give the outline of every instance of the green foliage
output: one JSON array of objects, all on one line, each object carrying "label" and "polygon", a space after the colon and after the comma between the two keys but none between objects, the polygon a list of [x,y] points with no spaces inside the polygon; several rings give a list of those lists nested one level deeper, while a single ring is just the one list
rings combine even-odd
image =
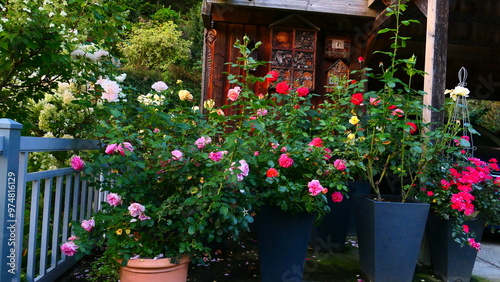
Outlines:
[{"label": "green foliage", "polygon": [[[56,81],[66,81],[70,79],[80,77],[85,78],[89,71],[82,71],[85,66],[78,60],[72,60],[70,54],[80,43],[91,40],[97,44],[112,49],[126,24],[124,20],[127,12],[124,6],[112,1],[104,1],[97,5],[88,5],[87,1],[81,0],[57,2],[40,1],[11,1],[1,4],[0,42],[0,102],[3,106],[0,112],[0,116],[14,118],[19,121],[24,121],[27,110],[23,103],[29,98],[40,99],[53,88],[57,86]],[[103,67],[94,65],[92,74],[97,75]]]},{"label": "green foliage", "polygon": [[500,132],[500,101],[476,100],[470,100],[469,102],[470,112],[470,116],[471,122],[481,125],[486,128],[493,132]]},{"label": "green foliage", "polygon": [[127,37],[126,43],[121,43],[120,48],[128,65],[132,66],[139,69],[150,69],[165,72],[169,70],[170,66],[188,58],[189,54],[190,42],[181,38],[182,33],[177,29],[177,25],[171,22],[167,22],[156,25],[148,24],[141,25],[133,28],[131,32]]},{"label": "green foliage", "polygon": [[162,22],[166,22],[170,21],[175,23],[179,23],[180,17],[179,13],[173,10],[169,7],[168,8],[164,8],[160,9],[157,11],[155,13],[151,18],[155,21]]}]

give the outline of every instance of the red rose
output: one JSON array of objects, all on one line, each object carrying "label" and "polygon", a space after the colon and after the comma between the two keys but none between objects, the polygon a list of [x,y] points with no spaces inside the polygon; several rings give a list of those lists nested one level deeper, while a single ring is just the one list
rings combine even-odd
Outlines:
[{"label": "red rose", "polygon": [[279,72],[275,70],[270,71],[266,76],[265,79],[267,82],[272,82],[277,81],[279,76]]},{"label": "red rose", "polygon": [[276,177],[280,174],[279,173],[275,168],[269,168],[267,171],[266,176],[269,177]]},{"label": "red rose", "polygon": [[298,94],[299,97],[304,97],[308,95],[309,93],[309,89],[305,87],[301,87],[296,90]]},{"label": "red rose", "polygon": [[351,99],[351,103],[353,103],[355,105],[362,105],[363,101],[363,94],[359,93],[355,93],[357,94],[352,95]]},{"label": "red rose", "polygon": [[358,57],[358,62],[363,62],[364,60],[365,59],[361,56]]},{"label": "red rose", "polygon": [[417,130],[417,127],[415,123],[411,122],[407,122],[406,124],[410,126],[411,126],[410,131],[409,129],[410,134],[414,134]]},{"label": "red rose", "polygon": [[281,82],[279,83],[278,83],[276,87],[276,91],[280,94],[287,94],[290,88],[290,86],[285,82]]},{"label": "red rose", "polygon": [[333,202],[341,202],[343,199],[343,194],[337,191],[333,193],[332,193],[331,197]]}]

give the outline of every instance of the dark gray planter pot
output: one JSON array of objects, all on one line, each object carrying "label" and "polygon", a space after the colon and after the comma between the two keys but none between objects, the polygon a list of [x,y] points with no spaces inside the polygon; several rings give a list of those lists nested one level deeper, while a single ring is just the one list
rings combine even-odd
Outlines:
[{"label": "dark gray planter pot", "polygon": [[[427,233],[432,267],[435,275],[444,281],[453,282],[468,282],[471,278],[474,265],[477,255],[477,251],[473,248],[467,245],[462,246],[453,239],[452,234],[454,219],[450,220],[443,219],[431,212],[429,215],[427,226]],[[469,227],[471,232],[475,233],[476,242],[480,242],[482,236],[485,224],[485,220],[480,218],[465,222]]]},{"label": "dark gray planter pot", "polygon": [[347,235],[351,224],[355,222],[353,209],[354,203],[354,197],[357,195],[370,193],[371,187],[368,182],[349,182],[348,185],[349,188],[348,197],[344,197],[343,201],[338,203],[333,202],[329,196],[328,199],[328,204],[331,211],[323,217],[322,221],[319,225],[314,227],[312,232],[311,245],[317,250],[323,252],[342,252],[344,248]]},{"label": "dark gray planter pot", "polygon": [[292,214],[275,207],[265,206],[261,210],[257,215],[258,227],[258,236],[259,258],[262,282],[291,281],[302,281],[304,269],[304,265],[312,229],[314,222],[315,215],[304,212]]},{"label": "dark gray planter pot", "polygon": [[[355,209],[359,249],[360,265],[363,272],[372,282],[408,282],[412,281],[425,228],[430,205],[425,203],[413,202],[406,202],[374,201],[367,195],[355,197]],[[384,196],[385,199],[397,200],[396,196]]]}]

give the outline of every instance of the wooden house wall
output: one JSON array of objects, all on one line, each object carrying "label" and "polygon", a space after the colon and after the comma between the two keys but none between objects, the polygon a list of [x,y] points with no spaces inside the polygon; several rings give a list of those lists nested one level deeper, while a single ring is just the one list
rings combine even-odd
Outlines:
[{"label": "wooden house wall", "polygon": [[[236,61],[239,55],[239,50],[233,46],[236,40],[242,41],[243,36],[247,35],[254,42],[263,42],[258,51],[257,59],[261,61],[270,61],[271,57],[271,28],[267,25],[260,25],[221,22],[213,22],[212,28],[207,30],[207,38],[216,33],[215,38],[206,39],[205,56],[204,83],[203,88],[203,100],[213,99],[217,106],[228,104],[226,96],[228,90],[235,86],[228,83],[227,78],[227,73],[237,74],[238,69],[232,68],[227,63]],[[352,44],[350,54],[350,58],[344,60],[351,70],[359,69],[360,65],[356,59],[363,53],[364,41],[357,38],[355,34],[350,34],[343,31],[328,30],[322,29],[318,32],[316,52],[314,93],[322,95],[325,93],[325,88],[327,81],[327,73],[329,69],[338,59],[325,57],[325,43],[327,35],[339,35],[344,38],[346,37],[350,39]],[[257,83],[253,89],[256,94],[268,92],[268,83]],[[257,68],[252,74],[256,76],[265,76],[270,70],[269,66]],[[316,104],[323,98],[314,98]]]}]

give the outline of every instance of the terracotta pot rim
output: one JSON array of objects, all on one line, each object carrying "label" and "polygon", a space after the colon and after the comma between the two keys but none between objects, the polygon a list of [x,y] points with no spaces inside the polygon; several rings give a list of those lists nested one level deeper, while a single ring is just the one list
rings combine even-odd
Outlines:
[{"label": "terracotta pot rim", "polygon": [[[190,257],[186,255],[184,255],[184,256],[177,260],[180,262],[178,264],[174,263],[171,262],[172,258],[168,258],[148,259],[141,258],[135,259],[131,259],[127,262],[127,266],[125,267],[145,267],[142,265],[147,264],[149,269],[150,268],[161,268],[171,266],[176,266],[185,264],[189,263],[190,259]],[[124,260],[119,259],[121,260],[117,260],[120,264]]]}]

